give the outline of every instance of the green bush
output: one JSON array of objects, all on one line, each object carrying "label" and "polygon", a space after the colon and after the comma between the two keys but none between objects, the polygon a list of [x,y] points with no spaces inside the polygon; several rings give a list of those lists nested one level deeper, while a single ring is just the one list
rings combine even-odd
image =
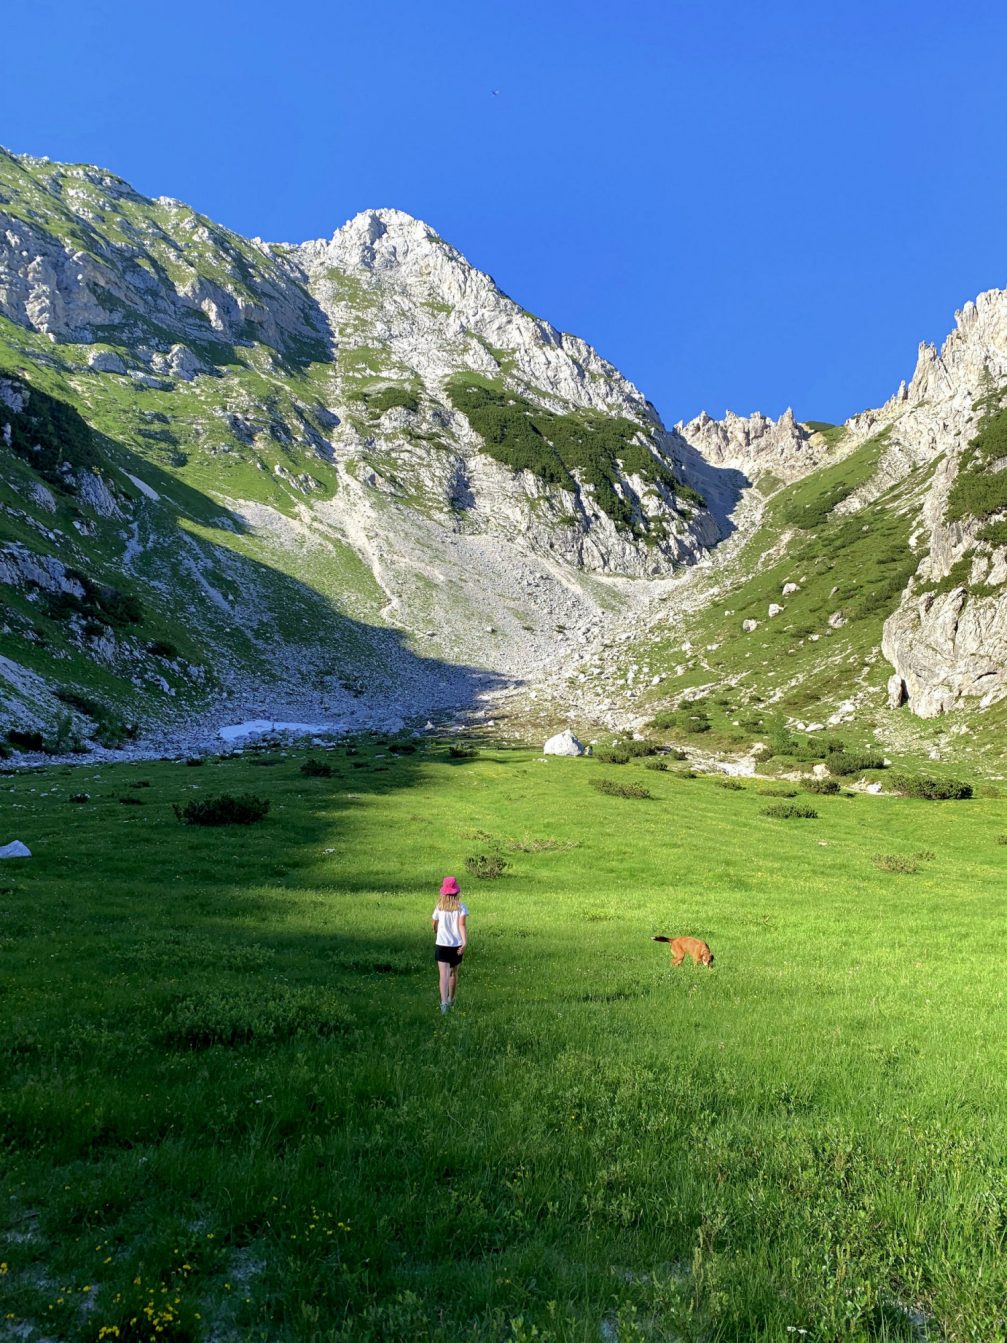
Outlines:
[{"label": "green bush", "polygon": [[270,810],[270,802],[253,794],[236,795],[224,794],[218,796],[197,800],[191,800],[181,809],[175,804],[174,809],[176,817],[185,824],[205,826],[217,826],[255,823],[264,819]]},{"label": "green bush", "polygon": [[644,767],[650,770],[661,772],[668,771],[669,766],[666,760],[662,758],[650,758],[644,761]]},{"label": "green bush", "polygon": [[[462,744],[451,744],[448,749],[449,758],[461,760],[471,760],[477,758],[478,754],[478,750],[473,746]],[[347,754],[352,753],[347,750]]]},{"label": "green bush", "polygon": [[301,764],[299,771],[304,777],[322,777],[327,778],[333,776],[333,769],[330,764],[311,758]]},{"label": "green bush", "polygon": [[723,789],[733,791],[744,791],[744,785],[735,778],[731,777],[727,777],[716,780],[717,786]]},{"label": "green bush", "polygon": [[763,810],[763,815],[777,819],[817,819],[818,814],[815,809],[807,805],[781,802],[773,804]]},{"label": "green bush", "polygon": [[501,877],[509,865],[508,861],[501,853],[492,851],[466,857],[464,861],[464,867],[469,874],[481,880],[492,880]]},{"label": "green bush", "polygon": [[841,750],[830,752],[826,759],[830,774],[845,777],[871,770],[878,770],[886,768],[883,755],[869,751],[857,752],[849,752]]},{"label": "green bush", "polygon": [[946,516],[948,521],[956,521],[970,516],[984,521],[1007,508],[1007,471],[992,468],[1007,456],[1007,408],[987,415],[983,420],[979,432],[971,441],[961,460],[958,474],[949,493]]},{"label": "green bush", "polygon": [[176,646],[169,641],[161,640],[154,640],[147,644],[147,652],[154,656],[168,660],[174,660],[178,655],[178,650]]},{"label": "green bush", "polygon": [[804,790],[810,793],[824,795],[837,795],[841,789],[837,779],[827,778],[822,779],[814,777],[802,781],[802,786]]},{"label": "green bush", "polygon": [[605,779],[590,779],[590,785],[598,791],[609,796],[644,799],[652,796],[648,789],[640,785],[629,783],[624,784]]},{"label": "green bush", "polygon": [[545,482],[576,493],[575,471],[585,485],[591,487],[595,504],[621,528],[648,535],[652,525],[625,497],[619,483],[622,473],[639,475],[643,480],[663,486],[691,504],[703,504],[700,495],[677,481],[671,467],[657,452],[650,429],[632,420],[589,410],[577,410],[563,415],[544,409],[516,393],[459,376],[451,380],[447,389],[452,405],[466,417],[474,431],[481,436],[487,454],[514,470],[528,470]]},{"label": "green bush", "polygon": [[34,730],[11,729],[7,733],[7,740],[11,746],[24,751],[41,752],[45,749],[45,739],[42,731]]},{"label": "green bush", "polygon": [[973,786],[963,780],[894,774],[888,779],[888,787],[891,791],[907,797],[929,800],[961,800],[973,798]]},{"label": "green bush", "polygon": [[595,747],[593,751],[593,758],[601,763],[623,765],[629,763],[630,753],[624,746],[610,746],[608,747]]}]

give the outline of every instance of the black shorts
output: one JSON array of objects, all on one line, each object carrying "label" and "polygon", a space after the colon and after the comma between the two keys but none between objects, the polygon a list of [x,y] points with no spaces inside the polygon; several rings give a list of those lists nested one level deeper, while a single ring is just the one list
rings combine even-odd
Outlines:
[{"label": "black shorts", "polygon": [[447,963],[450,967],[457,967],[460,963],[462,959],[462,948],[458,947],[438,945],[435,945],[434,956],[435,961]]}]

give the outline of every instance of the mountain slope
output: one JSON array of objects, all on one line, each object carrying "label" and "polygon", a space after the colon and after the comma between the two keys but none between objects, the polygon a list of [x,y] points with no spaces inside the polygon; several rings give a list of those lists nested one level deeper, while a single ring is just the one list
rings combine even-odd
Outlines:
[{"label": "mountain slope", "polygon": [[[634,601],[631,579],[693,562],[719,537],[720,525],[685,479],[671,435],[642,395],[590,347],[524,312],[425,225],[396,211],[367,211],[324,242],[273,246],[241,238],[174,200],[148,200],[112,174],[86,165],[61,165],[0,152],[0,461],[0,582],[10,610],[1,632],[0,699],[15,727],[50,727],[70,680],[90,686],[106,719],[155,726],[230,702],[219,714],[320,715],[347,723],[466,705],[498,674],[519,679],[588,632],[607,610]],[[108,621],[86,594],[104,586],[122,593],[142,618],[120,625]],[[36,419],[56,476],[19,445],[29,426]],[[65,457],[59,424],[75,412],[79,452]],[[95,718],[70,706],[70,735],[92,733]],[[177,648],[177,659],[150,652],[151,646]]]}]

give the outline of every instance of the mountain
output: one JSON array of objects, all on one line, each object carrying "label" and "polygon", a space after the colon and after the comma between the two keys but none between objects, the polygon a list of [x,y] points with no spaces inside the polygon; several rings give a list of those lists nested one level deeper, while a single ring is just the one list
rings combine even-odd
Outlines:
[{"label": "mountain", "polygon": [[[147,732],[228,701],[228,714],[319,715],[355,723],[462,706],[498,677],[518,678],[632,598],[633,578],[668,573],[706,553],[723,528],[685,478],[671,434],[639,391],[588,345],[524,311],[424,224],[395,210],[365,211],[325,241],[272,245],[242,238],[172,199],[148,199],[105,170],[1,153],[0,175],[0,407],[4,424],[0,573],[6,597],[0,701],[22,728],[42,730],[66,704],[74,732],[87,732],[96,719],[139,720]],[[136,618],[113,620],[95,592],[118,592]],[[81,717],[72,695],[101,707]]]},{"label": "mountain", "polygon": [[205,741],[220,725],[251,717],[361,726],[478,709],[521,721],[694,734],[721,752],[745,752],[795,733],[845,733],[894,751],[1000,760],[1007,681],[1007,291],[992,291],[965,305],[941,350],[922,345],[913,377],[886,404],[839,425],[729,414],[666,427],[642,393],[589,346],[523,309],[425,224],[393,209],[363,211],[326,240],[273,244],[242,238],[171,198],[148,199],[104,169],[0,153],[0,727],[24,744],[122,746],[138,733],[149,750]]}]

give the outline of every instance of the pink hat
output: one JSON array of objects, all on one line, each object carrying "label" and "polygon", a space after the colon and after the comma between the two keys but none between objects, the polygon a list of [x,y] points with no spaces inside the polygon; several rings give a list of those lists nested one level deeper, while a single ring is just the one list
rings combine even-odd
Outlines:
[{"label": "pink hat", "polygon": [[445,896],[457,895],[461,891],[457,879],[453,876],[446,876],[443,880],[440,889],[440,895]]}]

